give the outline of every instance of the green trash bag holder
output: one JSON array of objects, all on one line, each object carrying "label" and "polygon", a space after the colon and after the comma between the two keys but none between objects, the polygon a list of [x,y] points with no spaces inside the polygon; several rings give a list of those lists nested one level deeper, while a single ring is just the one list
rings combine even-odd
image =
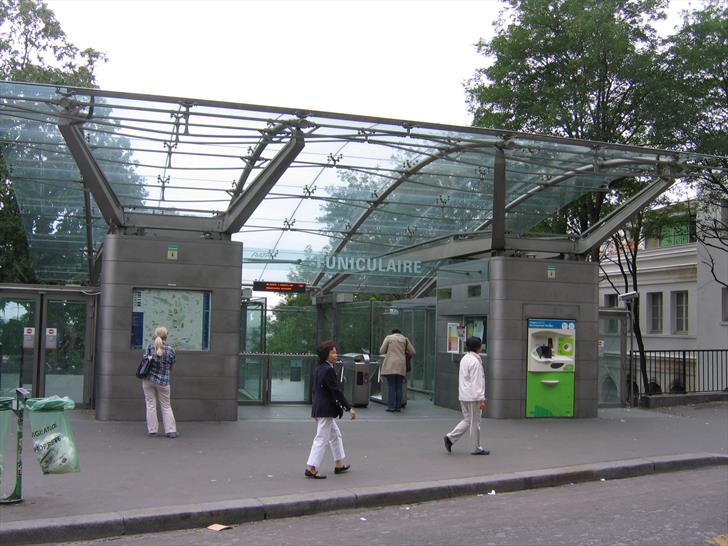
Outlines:
[{"label": "green trash bag holder", "polygon": [[22,457],[23,435],[24,413],[24,403],[30,393],[25,388],[18,388],[16,391],[16,397],[0,397],[0,412],[11,412],[15,415],[17,424],[16,439],[16,466],[15,485],[13,491],[6,497],[0,499],[0,504],[6,504],[22,502]]}]

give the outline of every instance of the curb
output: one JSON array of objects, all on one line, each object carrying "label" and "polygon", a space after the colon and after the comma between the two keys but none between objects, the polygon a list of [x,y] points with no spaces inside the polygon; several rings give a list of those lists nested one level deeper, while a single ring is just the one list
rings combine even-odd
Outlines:
[{"label": "curb", "polygon": [[493,490],[501,493],[556,486],[580,482],[618,479],[718,465],[728,465],[728,455],[704,453],[648,457],[477,477],[356,488],[314,493],[244,499],[69,517],[19,521],[0,525],[0,542],[4,544],[31,544],[88,540],[127,535],[180,530],[205,527],[216,522],[236,524],[267,519],[301,516],[342,509],[365,508],[430,501],[470,495],[485,494]]}]

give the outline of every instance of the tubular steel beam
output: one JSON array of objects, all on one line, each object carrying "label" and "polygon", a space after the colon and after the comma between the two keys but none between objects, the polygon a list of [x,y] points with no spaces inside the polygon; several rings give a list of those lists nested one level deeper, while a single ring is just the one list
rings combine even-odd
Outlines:
[{"label": "tubular steel beam", "polygon": [[242,194],[232,201],[226,212],[221,215],[222,225],[221,232],[228,234],[235,233],[243,226],[276,183],[306,145],[301,130],[297,129],[291,139]]},{"label": "tubular steel beam", "polygon": [[61,121],[58,126],[60,132],[66,142],[69,150],[81,172],[84,186],[91,192],[105,220],[112,228],[124,226],[124,213],[122,205],[89,149],[78,124]]},{"label": "tubular steel beam", "polygon": [[589,252],[591,249],[600,244],[615,232],[635,214],[672,186],[674,182],[674,178],[670,177],[661,177],[658,181],[648,186],[636,195],[628,202],[620,207],[596,224],[583,233],[577,245],[579,255]]},{"label": "tubular steel beam", "polygon": [[491,246],[494,253],[502,253],[505,249],[505,225],[506,203],[506,167],[505,154],[502,148],[498,147],[496,151],[494,164],[492,218],[493,220],[491,237],[492,241]]}]

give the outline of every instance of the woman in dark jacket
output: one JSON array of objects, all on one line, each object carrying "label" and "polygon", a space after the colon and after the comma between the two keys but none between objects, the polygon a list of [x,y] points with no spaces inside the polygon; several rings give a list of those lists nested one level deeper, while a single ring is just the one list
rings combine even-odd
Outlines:
[{"label": "woman in dark jacket", "polygon": [[344,411],[348,412],[352,420],[356,418],[356,413],[347,400],[342,391],[338,380],[334,371],[333,366],[337,359],[337,349],[334,341],[324,341],[318,346],[317,351],[320,362],[314,373],[312,415],[317,421],[317,430],[308,459],[304,476],[315,479],[323,479],[327,477],[319,473],[319,468],[328,444],[335,462],[334,474],[340,474],[349,470],[350,465],[344,464],[345,456],[341,432],[334,418],[342,416]]}]

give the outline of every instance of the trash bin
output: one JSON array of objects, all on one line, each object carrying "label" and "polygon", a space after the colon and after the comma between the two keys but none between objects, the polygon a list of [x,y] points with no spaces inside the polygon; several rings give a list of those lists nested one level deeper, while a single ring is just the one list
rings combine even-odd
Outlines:
[{"label": "trash bin", "polygon": [[73,409],[76,403],[68,397],[51,396],[46,398],[30,398],[25,402],[25,406],[29,413],[31,434],[34,452],[42,470],[43,474],[62,474],[80,471],[76,447],[72,431],[65,412],[66,409]]},{"label": "trash bin", "polygon": [[342,384],[345,395],[351,404],[356,407],[364,407],[368,406],[370,394],[370,366],[369,355],[360,353],[347,353],[339,356],[341,360],[343,369],[343,380]]}]

